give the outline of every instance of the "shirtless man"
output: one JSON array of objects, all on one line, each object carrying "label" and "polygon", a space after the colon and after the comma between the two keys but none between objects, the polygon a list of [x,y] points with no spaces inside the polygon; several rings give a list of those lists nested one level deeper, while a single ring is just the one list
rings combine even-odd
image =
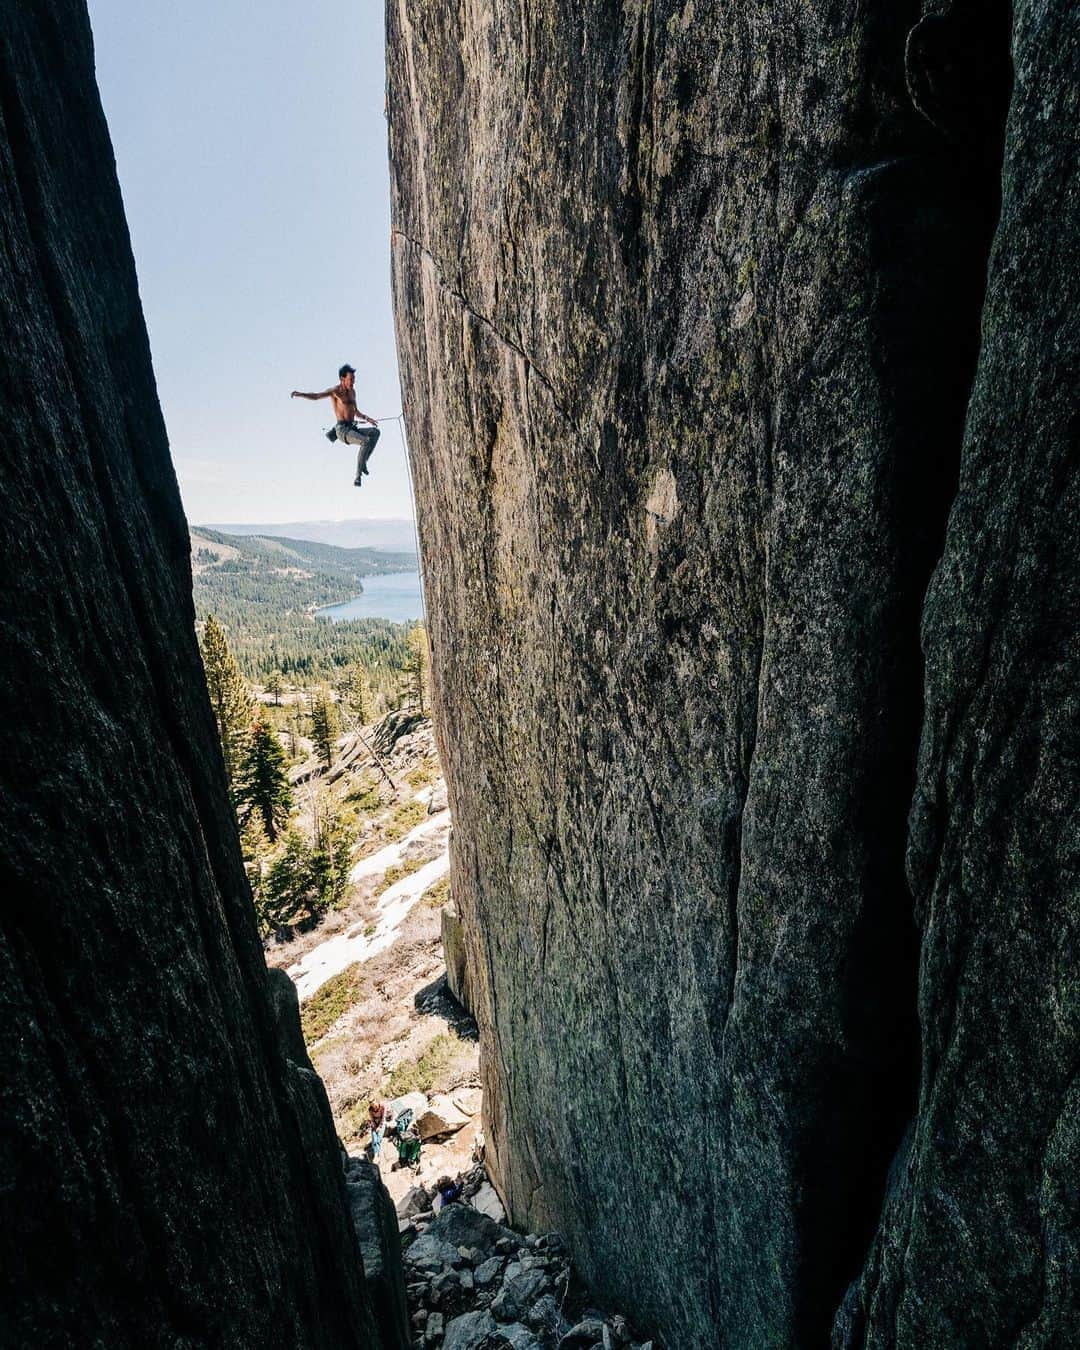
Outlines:
[{"label": "shirtless man", "polygon": [[[358,410],[355,395],[355,369],[346,363],[339,370],[339,385],[317,394],[292,390],[290,397],[317,400],[330,397],[337,421],[335,428],[326,434],[329,440],[359,446],[355,486],[362,486],[362,475],[369,473],[367,463],[379,437],[380,433],[376,420]],[[370,427],[360,427],[359,420],[369,423]]]}]

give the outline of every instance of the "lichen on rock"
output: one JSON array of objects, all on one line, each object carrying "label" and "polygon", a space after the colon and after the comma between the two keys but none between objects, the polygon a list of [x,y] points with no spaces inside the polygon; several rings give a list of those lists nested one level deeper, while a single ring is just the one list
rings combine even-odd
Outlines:
[{"label": "lichen on rock", "polygon": [[[875,1308],[878,1343],[920,1344],[915,1325],[944,1337],[949,1301],[972,1300],[972,1343],[1013,1343],[1004,1298],[980,1296],[973,1254],[966,1284],[943,1292],[956,1231],[996,1234],[1016,1266],[1004,1284],[1031,1312],[1045,1276],[1060,1327],[1068,1281],[1038,1249],[1036,1214],[1060,1215],[1059,1182],[1033,1170],[1040,1141],[1069,1158],[1061,1070],[1075,1058],[1077,1027],[1034,992],[1019,1064],[1033,1056],[1048,1085],[990,1210],[968,1177],[954,1228],[943,1211],[923,1227],[927,1309],[904,1312],[899,1262],[919,1183],[898,1185],[909,1126],[930,1187],[935,1149],[923,1131],[942,1040],[990,1025],[1012,1046],[992,996],[961,1000],[953,982],[981,949],[965,897],[984,890],[1005,952],[1034,878],[1053,911],[1021,926],[1033,959],[1007,965],[1010,991],[1063,957],[1075,887],[1047,823],[1076,782],[1059,747],[1066,695],[1037,683],[1058,711],[1033,708],[1011,763],[1053,766],[1020,835],[1007,830],[1005,781],[959,789],[981,754],[1009,744],[999,691],[1035,674],[1056,623],[1034,599],[1037,577],[1070,615],[1076,565],[1061,550],[1077,520],[1063,449],[1077,426],[1064,305],[1029,297],[1035,332],[1007,348],[1023,310],[994,309],[1025,248],[1046,245],[1041,284],[1067,298],[1076,279],[1075,167],[1065,151],[1076,72],[1066,0],[1031,0],[1014,7],[1018,52],[1049,80],[1044,118],[1022,69],[1012,96],[1007,6],[905,5],[523,3],[515,12],[392,0],[388,7],[394,290],[446,770],[455,810],[451,884],[465,929],[486,1081],[488,1160],[514,1221],[564,1230],[588,1279],[681,1347],[825,1344],[840,1304]],[[969,1052],[938,1109],[958,1140],[989,1129],[996,1056]],[[1012,674],[990,644],[1019,568],[1029,661]],[[1010,868],[979,850],[972,878],[964,870],[984,816],[1010,841]],[[1003,390],[1033,416],[991,452]],[[1022,505],[1054,484],[1058,511],[1025,534]],[[1022,458],[1051,423],[1056,437],[1046,463]],[[1029,195],[1030,217],[1012,212],[1009,175]],[[1045,171],[1024,180],[1025,135]]]}]

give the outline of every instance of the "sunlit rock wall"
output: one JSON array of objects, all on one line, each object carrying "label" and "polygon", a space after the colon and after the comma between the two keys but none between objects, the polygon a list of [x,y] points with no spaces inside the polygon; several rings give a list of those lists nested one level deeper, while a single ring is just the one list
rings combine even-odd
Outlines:
[{"label": "sunlit rock wall", "polygon": [[465,919],[488,1094],[490,1154],[515,1219],[565,1229],[589,1278],[680,1347],[822,1345],[850,1286],[836,1335],[851,1344],[1007,1344],[1036,1315],[1053,1332],[1076,1293],[1066,1174],[1076,1152],[1066,1097],[1077,1060],[1075,946],[1074,695],[1076,381],[1076,17],[1066,0],[1016,5],[1024,68],[1010,112],[1004,199],[983,351],[978,345],[1012,81],[1007,6],[739,0],[738,4],[388,0],[394,294],[408,423],[414,455],[441,733],[455,818],[452,891]]}]

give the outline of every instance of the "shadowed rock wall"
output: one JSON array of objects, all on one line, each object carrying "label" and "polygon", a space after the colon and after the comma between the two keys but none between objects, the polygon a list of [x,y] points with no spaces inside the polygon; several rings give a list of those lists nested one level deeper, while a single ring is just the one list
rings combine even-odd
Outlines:
[{"label": "shadowed rock wall", "polygon": [[1044,1],[1015,5],[1015,83],[1006,136],[1001,217],[990,265],[979,365],[968,414],[960,482],[941,563],[928,593],[923,621],[927,704],[910,832],[908,871],[923,939],[919,994],[923,1041],[921,1092],[913,1131],[899,1158],[865,1277],[838,1320],[838,1344],[863,1346],[1018,1346],[1024,1350],[1080,1344],[1080,915],[1080,559],[1080,166],[1076,134],[1080,109],[1080,13],[1073,4]]},{"label": "shadowed rock wall", "polygon": [[[1077,573],[1060,551],[1076,518],[1064,452],[1076,428],[1070,347],[1053,359],[1060,450],[1000,472],[1043,414],[1000,444],[963,425],[976,368],[988,254],[999,211],[1004,116],[1011,89],[1006,6],[819,3],[436,3],[388,0],[389,100],[398,337],[418,493],[442,744],[454,810],[453,887],[470,939],[470,975],[488,1085],[490,1154],[514,1218],[567,1231],[589,1279],[681,1347],[820,1345],[872,1248],[837,1335],[867,1335],[858,1301],[875,1302],[878,1344],[919,1344],[918,1289],[902,1285],[905,1235],[933,1188],[936,1142],[924,1131],[907,1185],[888,1169],[919,1105],[919,1014],[927,1042],[920,1123],[938,1081],[986,1129],[998,1052],[969,1053],[941,1078],[934,1041],[956,1035],[954,975],[974,948],[948,897],[974,822],[998,850],[1010,805],[1003,778],[946,788],[989,734],[1008,739],[1002,669],[984,657],[1031,483],[1058,503],[1031,531],[1032,566],[1051,569],[1061,614]],[[1010,867],[974,857],[974,886],[1002,941],[1035,882],[1043,898],[1028,920],[1035,965],[1011,957],[1006,991],[984,984],[968,1035],[994,1039],[1019,1007],[1046,1102],[1026,1127],[1004,1207],[979,1200],[986,1173],[965,1160],[955,1223],[1009,1250],[1039,1230],[1035,1156],[1058,1120],[1077,1046],[1075,1010],[1041,984],[1065,941],[1066,854],[1042,808],[1065,801],[1064,692],[1051,680],[1049,722],[1027,716],[1004,763],[1051,762],[1057,794],[1033,787]],[[1068,85],[1061,70],[1049,123],[1017,92],[1007,167],[1019,173],[1024,139],[1044,146],[1060,177],[1025,187],[1029,208],[1047,210],[1045,283],[1076,264],[1055,233],[1076,240],[1066,162]],[[1003,335],[1018,316],[994,309],[974,407],[1007,409],[1032,368]],[[1065,1],[1019,6],[1018,27],[1048,62],[1070,21]],[[913,1252],[932,1299],[958,1232],[926,1221]],[[1020,594],[1031,661],[1011,673],[1014,694],[1033,673],[1058,620]],[[983,1300],[967,1342],[942,1309],[941,1344],[997,1343],[1008,1324],[998,1300]],[[927,615],[929,712],[925,727],[920,614],[962,472],[965,488]],[[1009,203],[994,259],[1006,276],[1031,232]],[[1028,1249],[1006,1291],[1035,1299],[1050,1257]],[[1041,312],[1031,354],[1061,345],[1066,302]],[[911,844],[913,902],[904,867],[920,733],[923,747]],[[968,485],[976,476],[999,523],[988,530]],[[984,1256],[974,1236],[965,1267],[972,1279]],[[884,1238],[872,1239],[888,1192]]]},{"label": "shadowed rock wall", "polygon": [[2,0],[0,16],[0,421],[2,429],[0,767],[0,1047],[4,1084],[0,1107],[0,1339],[5,1346],[197,1346],[377,1347],[326,1096],[299,1046],[288,1063],[276,1025],[194,634],[187,535],[158,403],[111,149],[95,86],[86,8],[73,0]]}]

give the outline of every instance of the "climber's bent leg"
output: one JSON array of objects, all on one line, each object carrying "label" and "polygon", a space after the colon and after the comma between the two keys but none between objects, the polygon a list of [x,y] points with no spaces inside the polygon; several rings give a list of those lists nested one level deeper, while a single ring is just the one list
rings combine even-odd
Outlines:
[{"label": "climber's bent leg", "polygon": [[341,443],[359,446],[355,484],[361,485],[363,474],[368,473],[367,463],[380,435],[380,428],[371,426],[359,426],[354,423],[340,422],[336,425],[337,438]]},{"label": "climber's bent leg", "polygon": [[380,430],[376,427],[367,427],[362,430],[361,434],[366,436],[366,443],[362,445],[358,453],[357,472],[357,477],[369,472],[367,465],[369,459],[375,447],[380,435]]}]

